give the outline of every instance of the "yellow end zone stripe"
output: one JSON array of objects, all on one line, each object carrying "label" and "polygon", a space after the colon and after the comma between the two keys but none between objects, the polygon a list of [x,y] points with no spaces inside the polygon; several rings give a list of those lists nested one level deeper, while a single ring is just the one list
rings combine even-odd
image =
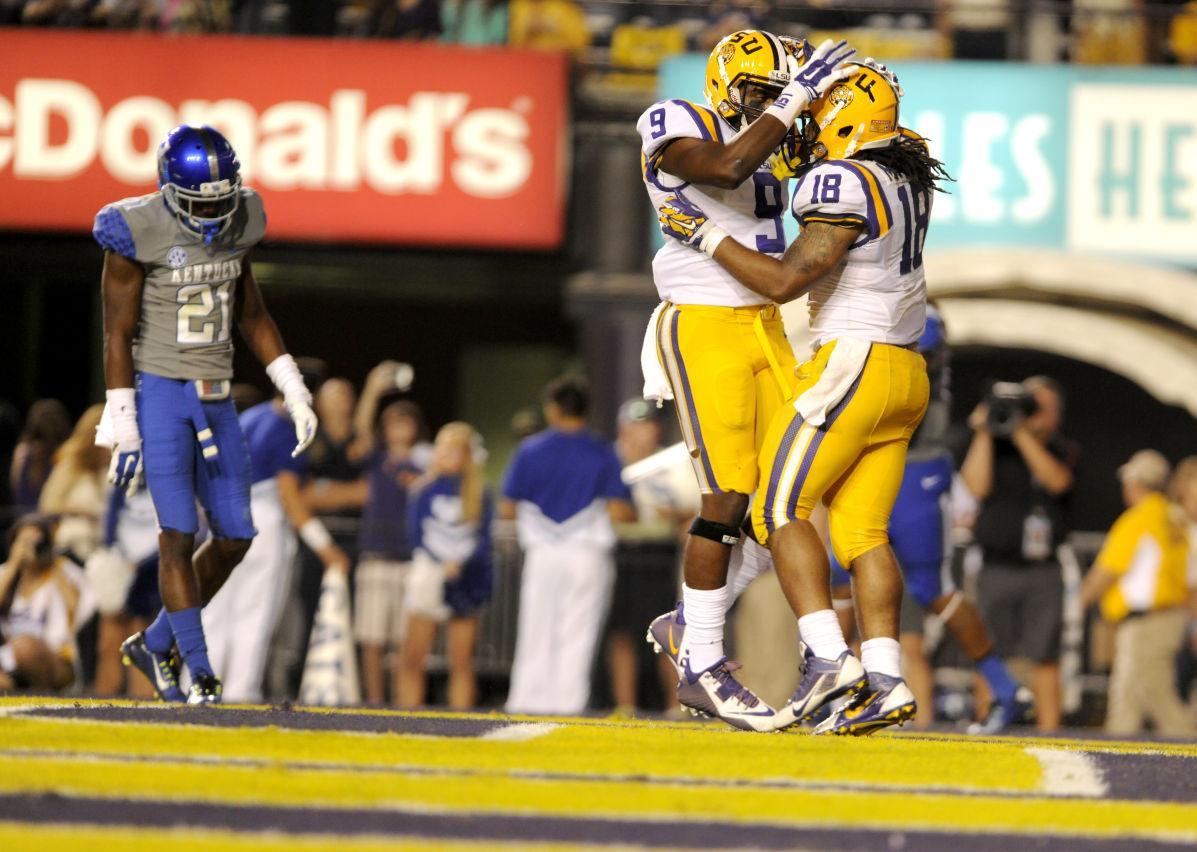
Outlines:
[{"label": "yellow end zone stripe", "polygon": [[409,839],[394,836],[287,834],[276,832],[252,832],[167,828],[156,829],[87,825],[50,825],[0,821],[0,849],[15,851],[34,849],[40,852],[76,852],[80,849],[118,849],[122,852],[161,852],[165,847],[174,852],[210,852],[214,849],[251,852],[309,852],[319,850],[339,851],[404,850],[408,852],[430,852],[437,850],[468,850],[532,848],[542,852],[585,849],[585,846],[526,842],[510,844],[490,840],[477,842]]},{"label": "yellow end zone stripe", "polygon": [[[482,712],[403,711],[383,708],[348,708],[296,706],[292,712],[319,715],[328,715],[465,720],[496,722],[548,722],[562,725],[564,730],[609,729],[672,730],[716,736],[724,735],[741,736],[718,725],[697,725],[692,722],[670,722],[658,720],[575,718]],[[1020,749],[1027,746],[1062,748],[1095,752],[1155,754],[1197,757],[1197,743],[1111,740],[1039,736],[984,738],[965,734],[934,732],[897,732],[870,738],[874,742],[887,741],[957,743],[973,746],[985,744]],[[30,707],[70,707],[91,708],[116,707],[153,709],[168,713],[174,710],[161,702],[120,699],[68,699],[51,696],[0,696],[0,731],[8,724],[21,720],[40,723],[77,725],[84,724],[136,726],[138,733],[152,726],[140,722],[132,723],[79,721],[4,714]],[[270,705],[224,705],[244,709],[271,710]],[[805,738],[802,734],[783,734],[784,739]],[[173,723],[159,727],[165,730],[181,727]],[[764,739],[776,745],[774,738],[765,735]],[[830,742],[813,738],[813,742]]]},{"label": "yellow end zone stripe", "polygon": [[512,771],[599,775],[673,775],[683,779],[712,780],[723,783],[794,779],[806,782],[978,790],[1036,791],[1042,778],[1041,764],[1015,743],[910,740],[897,737],[874,737],[867,740],[815,737],[804,735],[750,735],[714,726],[684,725],[564,725],[534,740],[522,742],[489,741],[470,738],[313,731],[67,721],[19,717],[0,719],[0,741],[8,747],[53,752],[204,759],[239,758],[284,762],[381,765],[503,773]]},{"label": "yellow end zone stripe", "polygon": [[584,818],[677,820],[718,817],[723,820],[748,824],[1005,832],[1098,836],[1125,836],[1197,841],[1197,806],[1169,803],[899,793],[794,791],[773,789],[689,787],[669,784],[534,781],[508,777],[459,778],[441,785],[421,776],[310,771],[183,764],[138,764],[88,760],[0,760],[0,790],[17,793],[51,793],[106,798],[164,799],[275,806],[354,808],[398,808],[424,812],[512,814]]}]

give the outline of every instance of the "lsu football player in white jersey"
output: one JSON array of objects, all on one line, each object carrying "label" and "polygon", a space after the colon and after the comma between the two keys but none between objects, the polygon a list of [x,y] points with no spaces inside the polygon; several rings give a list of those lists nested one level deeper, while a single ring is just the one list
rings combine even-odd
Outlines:
[{"label": "lsu football player in white jersey", "polygon": [[[779,260],[729,231],[685,188],[659,207],[662,230],[681,245],[699,249],[750,290],[780,304],[807,293],[815,356],[798,369],[794,405],[781,408],[770,426],[760,454],[761,483],[753,509],[753,530],[770,548],[782,587],[797,617],[807,651],[802,680],[774,723],[779,729],[809,718],[836,696],[855,696],[815,730],[843,734],[865,734],[912,717],[917,705],[899,669],[898,618],[903,582],[885,530],[902,477],[908,441],[924,415],[929,391],[925,360],[914,348],[924,326],[927,302],[921,254],[936,184],[948,176],[921,139],[899,128],[898,92],[885,75],[859,64],[803,115],[803,141],[811,165],[798,173],[792,207],[802,232]],[[830,600],[828,556],[808,517],[819,499],[828,505],[833,545],[840,563],[850,568],[863,644],[859,662],[848,649]]]},{"label": "lsu football player in white jersey", "polygon": [[[759,446],[774,412],[792,395],[795,363],[776,304],[742,285],[709,257],[668,240],[653,260],[654,277],[662,302],[653,316],[646,348],[656,347],[646,369],[646,396],[653,381],[648,372],[658,372],[661,396],[672,396],[702,494],[701,516],[692,525],[684,556],[683,604],[650,624],[648,639],[669,656],[679,670],[678,698],[682,705],[749,730],[772,730],[774,711],[735,680],[723,651],[729,555],[739,537],[750,497],[757,485]],[[789,133],[793,142],[797,115],[844,75],[844,64],[855,52],[845,44],[827,41],[812,51],[804,44],[754,29],[727,35],[712,51],[705,71],[706,107],[683,100],[663,100],[646,109],[636,125],[642,139],[643,179],[654,208],[682,189],[750,247],[779,258],[785,247],[782,219],[787,201],[786,187],[773,173],[773,156]]]}]

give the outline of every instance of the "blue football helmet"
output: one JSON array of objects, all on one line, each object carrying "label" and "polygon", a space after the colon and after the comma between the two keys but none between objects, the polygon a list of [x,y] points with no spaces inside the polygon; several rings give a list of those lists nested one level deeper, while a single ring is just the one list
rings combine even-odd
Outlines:
[{"label": "blue football helmet", "polygon": [[170,131],[158,149],[158,183],[166,201],[184,228],[203,236],[205,243],[209,244],[228,227],[239,205],[241,184],[240,165],[233,147],[223,135],[208,125],[200,127],[180,125]]}]

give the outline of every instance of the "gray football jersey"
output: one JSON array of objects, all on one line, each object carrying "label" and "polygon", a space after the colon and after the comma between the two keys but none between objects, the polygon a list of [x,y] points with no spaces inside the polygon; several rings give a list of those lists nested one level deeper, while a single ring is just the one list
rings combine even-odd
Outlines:
[{"label": "gray football jersey", "polygon": [[253,189],[242,188],[239,206],[226,230],[209,245],[204,244],[203,237],[182,226],[159,192],[118,201],[103,208],[97,216],[93,233],[100,245],[140,263],[145,271],[139,327],[133,345],[134,367],[139,371],[176,379],[231,379],[233,362],[232,324],[236,285],[246,254],[264,235],[266,219],[261,198]]}]

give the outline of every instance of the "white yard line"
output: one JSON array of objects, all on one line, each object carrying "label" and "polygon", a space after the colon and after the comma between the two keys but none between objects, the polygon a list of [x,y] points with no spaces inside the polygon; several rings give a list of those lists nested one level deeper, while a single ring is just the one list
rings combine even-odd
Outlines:
[{"label": "white yard line", "polygon": [[514,723],[497,728],[486,733],[478,738],[484,740],[521,742],[533,740],[549,733],[562,726],[554,723]]},{"label": "white yard line", "polygon": [[1041,792],[1051,796],[1069,796],[1099,798],[1108,794],[1109,786],[1101,769],[1090,755],[1080,751],[1062,749],[1029,747],[1024,750],[1039,762],[1043,770]]}]

